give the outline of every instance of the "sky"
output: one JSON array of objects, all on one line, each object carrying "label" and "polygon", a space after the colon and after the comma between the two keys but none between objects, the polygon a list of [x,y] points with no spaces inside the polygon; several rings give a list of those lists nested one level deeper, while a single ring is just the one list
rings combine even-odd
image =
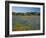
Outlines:
[{"label": "sky", "polygon": [[21,12],[25,12],[23,13],[28,12],[40,12],[40,8],[32,7],[22,7],[12,6],[12,12],[17,12],[15,13]]}]

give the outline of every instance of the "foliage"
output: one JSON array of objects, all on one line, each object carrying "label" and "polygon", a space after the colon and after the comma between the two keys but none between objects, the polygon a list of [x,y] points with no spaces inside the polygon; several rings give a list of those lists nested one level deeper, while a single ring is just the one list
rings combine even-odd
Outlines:
[{"label": "foliage", "polygon": [[37,12],[28,12],[24,13],[20,12],[16,13],[17,12],[13,12],[12,14],[18,16],[18,15],[21,16],[29,16],[33,15],[37,16],[35,15],[39,16],[41,14]]}]

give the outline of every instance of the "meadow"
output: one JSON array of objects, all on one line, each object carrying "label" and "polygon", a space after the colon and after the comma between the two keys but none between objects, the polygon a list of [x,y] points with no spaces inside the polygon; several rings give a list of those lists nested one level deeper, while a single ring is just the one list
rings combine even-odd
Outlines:
[{"label": "meadow", "polygon": [[32,12],[31,13],[29,12],[23,13],[19,12],[20,13],[14,13],[13,11],[12,16],[12,31],[20,31],[33,30],[40,30],[40,13],[34,12],[36,13]]}]

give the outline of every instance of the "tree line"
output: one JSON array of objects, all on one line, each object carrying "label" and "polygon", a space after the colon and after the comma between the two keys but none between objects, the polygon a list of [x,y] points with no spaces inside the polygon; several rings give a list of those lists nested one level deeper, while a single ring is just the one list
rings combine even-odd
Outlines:
[{"label": "tree line", "polygon": [[19,13],[13,12],[12,11],[12,15],[16,15],[25,16],[37,15],[40,15],[40,13],[36,12],[28,12],[24,13],[18,12]]}]

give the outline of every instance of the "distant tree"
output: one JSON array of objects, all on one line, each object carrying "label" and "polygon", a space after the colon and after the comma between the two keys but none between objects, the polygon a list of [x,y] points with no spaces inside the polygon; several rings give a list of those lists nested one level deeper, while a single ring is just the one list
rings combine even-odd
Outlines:
[{"label": "distant tree", "polygon": [[24,15],[24,13],[16,13],[16,15]]},{"label": "distant tree", "polygon": [[26,15],[30,16],[31,14],[31,12],[27,12]]},{"label": "distant tree", "polygon": [[36,15],[40,15],[40,13],[36,12],[28,12],[24,13],[20,12],[16,13],[17,12],[12,12],[13,16],[14,15],[26,16]]},{"label": "distant tree", "polygon": [[15,12],[12,12],[12,15],[15,15]]},{"label": "distant tree", "polygon": [[37,14],[40,15],[40,13]]}]

